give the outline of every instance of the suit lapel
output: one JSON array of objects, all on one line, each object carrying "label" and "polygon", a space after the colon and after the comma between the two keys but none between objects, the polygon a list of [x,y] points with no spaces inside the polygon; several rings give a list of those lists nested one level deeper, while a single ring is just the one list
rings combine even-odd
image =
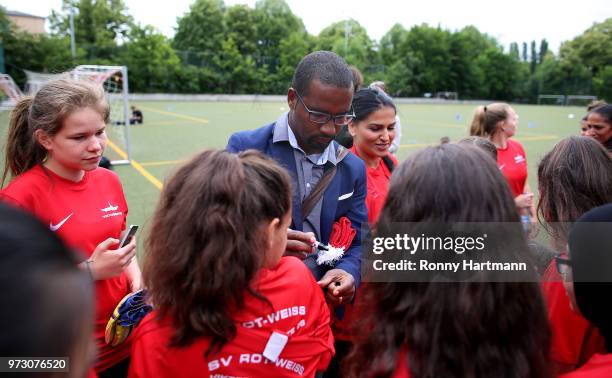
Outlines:
[{"label": "suit lapel", "polygon": [[269,155],[282,166],[287,170],[291,178],[292,186],[292,228],[298,230],[302,230],[301,203],[299,188],[293,186],[298,182],[296,164],[293,149],[289,143],[290,142],[283,142],[273,143],[271,138],[269,144]]}]

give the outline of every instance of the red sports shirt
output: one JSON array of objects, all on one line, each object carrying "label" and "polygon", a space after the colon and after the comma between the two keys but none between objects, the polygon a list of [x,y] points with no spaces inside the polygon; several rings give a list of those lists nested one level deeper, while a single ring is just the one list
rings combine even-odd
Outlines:
[{"label": "red sports shirt", "polygon": [[595,354],[586,364],[579,369],[575,371],[561,375],[560,378],[608,378],[612,377],[612,354]]},{"label": "red sports shirt", "polygon": [[500,169],[507,181],[511,189],[513,196],[516,197],[523,193],[527,176],[527,168],[526,155],[522,146],[519,142],[518,142],[511,139],[507,140],[507,147],[504,149],[497,148],[497,161]]},{"label": "red sports shirt", "polygon": [[[321,290],[304,264],[295,257],[284,257],[273,270],[261,269],[254,288],[273,304],[273,308],[245,292],[245,307],[234,316],[237,329],[236,337],[222,348],[220,352],[204,358],[210,341],[201,337],[188,346],[180,348],[170,347],[169,342],[176,331],[170,318],[158,319],[155,311],[148,315],[136,329],[134,336],[129,377],[229,377],[313,377],[316,371],[325,370],[334,352],[333,339],[329,325],[330,315]],[[288,334],[288,341],[275,363],[267,359],[262,355],[273,331]]]},{"label": "red sports shirt", "polygon": [[[83,260],[90,256],[98,244],[110,237],[118,239],[125,225],[128,210],[119,178],[114,172],[101,168],[86,172],[82,180],[78,183],[62,178],[44,167],[37,165],[12,180],[10,184],[0,192],[0,200],[11,203],[28,211],[46,224],[62,238],[65,243],[83,253]],[[130,290],[129,283],[126,274],[109,279],[96,281],[95,286],[96,305],[95,336],[98,349],[98,358],[95,367],[96,371],[101,371],[128,357],[130,350],[129,342],[113,348],[104,343],[104,333],[107,322],[116,306]]]},{"label": "red sports shirt", "polygon": [[[381,158],[377,167],[366,167],[367,181],[367,187],[366,206],[368,210],[368,221],[370,225],[375,224],[381,212],[388,193],[388,187],[391,175],[391,172]],[[392,160],[396,167],[398,164],[397,159],[391,154],[386,155]],[[355,145],[349,150],[359,157]]]},{"label": "red sports shirt", "polygon": [[603,338],[592,324],[583,317],[572,310],[560,276],[557,272],[554,261],[549,264],[543,276],[542,288],[548,311],[548,315],[552,334],[550,357],[553,361],[566,365],[581,366],[597,352],[603,352],[605,348],[605,343]]}]

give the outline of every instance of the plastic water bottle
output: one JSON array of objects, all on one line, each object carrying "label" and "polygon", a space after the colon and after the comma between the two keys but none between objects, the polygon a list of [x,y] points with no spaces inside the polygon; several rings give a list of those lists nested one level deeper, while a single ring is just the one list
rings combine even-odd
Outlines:
[{"label": "plastic water bottle", "polygon": [[527,214],[523,214],[523,212],[520,216],[520,220],[524,229],[525,233],[529,233],[531,228],[530,216]]}]

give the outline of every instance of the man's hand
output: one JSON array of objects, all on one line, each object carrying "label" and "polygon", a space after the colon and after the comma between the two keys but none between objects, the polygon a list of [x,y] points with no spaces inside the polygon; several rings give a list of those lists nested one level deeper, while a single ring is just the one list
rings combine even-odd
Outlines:
[{"label": "man's hand", "polygon": [[309,253],[310,254],[313,250],[313,246],[316,240],[313,232],[304,232],[288,229],[287,234],[287,243],[286,247],[285,256],[293,256],[298,258],[303,261]]},{"label": "man's hand", "polygon": [[339,306],[350,302],[355,294],[355,281],[352,275],[341,269],[333,269],[326,272],[326,273],[318,283],[321,288],[327,288],[326,295],[327,300],[334,306]]}]

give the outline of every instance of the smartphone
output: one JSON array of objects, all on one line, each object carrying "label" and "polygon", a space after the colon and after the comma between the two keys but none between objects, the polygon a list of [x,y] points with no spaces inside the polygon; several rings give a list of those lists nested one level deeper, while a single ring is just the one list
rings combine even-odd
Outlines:
[{"label": "smartphone", "polygon": [[124,235],[120,243],[120,247],[118,248],[121,248],[125,246],[130,243],[130,242],[135,235],[137,231],[139,226],[137,225],[130,225],[127,232]]}]

